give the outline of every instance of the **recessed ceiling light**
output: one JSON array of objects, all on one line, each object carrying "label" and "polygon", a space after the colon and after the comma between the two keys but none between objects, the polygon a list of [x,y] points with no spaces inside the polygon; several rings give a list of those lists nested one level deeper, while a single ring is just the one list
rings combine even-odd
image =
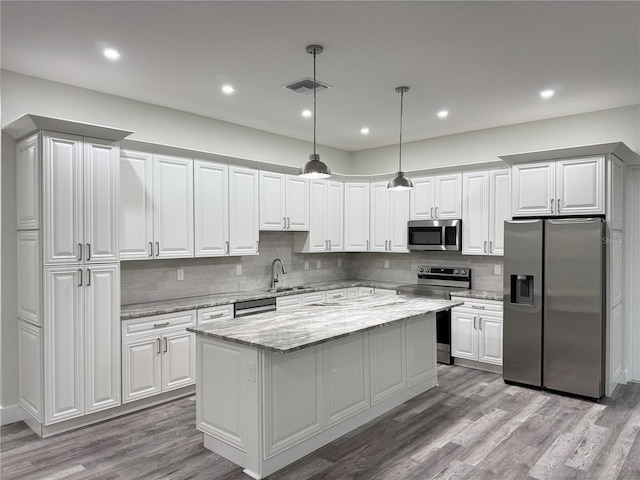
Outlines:
[{"label": "recessed ceiling light", "polygon": [[555,91],[551,89],[547,89],[540,92],[540,97],[544,99],[548,99],[552,97],[554,95]]},{"label": "recessed ceiling light", "polygon": [[362,133],[360,134],[366,135],[370,133],[370,129],[367,127],[363,127],[364,128],[361,128],[360,132]]},{"label": "recessed ceiling light", "polygon": [[114,61],[119,59],[120,57],[120,53],[116,50],[112,48],[105,48],[103,51],[104,56],[108,59]]},{"label": "recessed ceiling light", "polygon": [[302,116],[306,118],[313,116],[312,115],[312,111],[308,109],[306,109],[302,111]]},{"label": "recessed ceiling light", "polygon": [[222,86],[222,91],[226,94],[230,94],[234,92],[236,90],[232,86],[227,84]]},{"label": "recessed ceiling light", "polygon": [[449,111],[447,110],[442,110],[437,113],[437,115],[438,117],[443,119],[447,117],[449,113]]}]

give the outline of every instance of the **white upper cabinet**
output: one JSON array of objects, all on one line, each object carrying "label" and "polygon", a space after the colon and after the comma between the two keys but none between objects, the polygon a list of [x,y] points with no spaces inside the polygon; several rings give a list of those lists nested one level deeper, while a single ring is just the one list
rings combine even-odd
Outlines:
[{"label": "white upper cabinet", "polygon": [[154,155],[154,232],[155,254],[157,258],[186,258],[194,256],[193,196],[193,159],[171,157],[163,155]]},{"label": "white upper cabinet", "polygon": [[343,251],[343,209],[344,195],[343,184],[339,182],[316,179],[310,179],[309,184],[310,200],[309,205],[310,209],[309,230],[308,234],[297,233],[294,239],[294,251],[303,253],[337,251]]},{"label": "white upper cabinet", "polygon": [[610,172],[609,176],[610,180],[610,190],[609,211],[608,216],[610,219],[611,225],[611,229],[616,230],[622,230],[624,223],[624,211],[623,207],[624,191],[624,165],[622,161],[613,155],[610,164]]},{"label": "white upper cabinet", "polygon": [[292,175],[266,171],[260,171],[260,230],[267,230],[309,231],[309,183],[307,179]]},{"label": "white upper cabinet", "polygon": [[510,211],[509,207],[510,191],[510,174],[508,168],[498,170],[470,172],[463,173],[462,241],[462,254],[491,255],[503,255],[504,251],[503,230],[504,221],[509,219]]},{"label": "white upper cabinet", "polygon": [[538,216],[600,214],[605,214],[604,189],[604,160],[603,156],[591,157],[542,162],[517,164],[512,166],[513,189],[512,194],[513,216]]},{"label": "white upper cabinet", "polygon": [[433,219],[461,219],[462,209],[462,174],[458,173],[426,177],[420,177],[413,179],[414,187],[411,191],[410,198],[410,220]]},{"label": "white upper cabinet", "polygon": [[36,134],[21,141],[17,144],[16,155],[16,183],[20,188],[16,188],[16,196],[17,228],[19,230],[40,228],[40,200],[41,196],[40,191],[40,164],[39,135]]},{"label": "white upper cabinet", "polygon": [[44,264],[62,264],[92,262],[96,263],[117,261],[119,257],[118,232],[119,165],[118,161],[119,149],[118,143],[58,133],[44,133],[43,138],[44,171],[43,176],[44,206]]},{"label": "white upper cabinet", "polygon": [[188,258],[194,256],[193,159],[148,154],[141,152],[123,151],[121,155],[121,191],[120,214],[122,220],[120,241],[122,260],[161,258]]},{"label": "white upper cabinet", "polygon": [[369,241],[370,227],[369,223],[370,199],[370,187],[369,183],[352,183],[348,182],[344,184],[344,251],[369,251]]},{"label": "white upper cabinet", "polygon": [[387,182],[376,182],[370,184],[370,242],[370,251],[403,252],[408,252],[407,241],[407,223],[409,219],[409,191],[391,191],[387,189]]},{"label": "white upper cabinet", "polygon": [[240,167],[229,166],[229,255],[257,255],[259,238],[259,205],[258,201],[259,183],[257,170]]},{"label": "white upper cabinet", "polygon": [[228,166],[206,161],[194,160],[194,169],[195,257],[221,256],[229,254],[229,202],[228,179]]}]

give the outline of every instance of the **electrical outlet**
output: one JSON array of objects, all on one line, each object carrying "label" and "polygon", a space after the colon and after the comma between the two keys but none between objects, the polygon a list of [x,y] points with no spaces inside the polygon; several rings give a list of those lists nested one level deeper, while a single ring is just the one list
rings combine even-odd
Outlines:
[{"label": "electrical outlet", "polygon": [[237,264],[236,267],[236,275],[241,275],[242,273],[242,268],[241,264]]},{"label": "electrical outlet", "polygon": [[339,268],[342,267],[342,260],[340,259],[337,260],[337,265]]},{"label": "electrical outlet", "polygon": [[317,260],[317,261],[316,265],[317,269],[321,269],[321,260]]},{"label": "electrical outlet", "polygon": [[305,270],[309,270],[309,263],[310,262],[306,261],[304,263],[304,268]]},{"label": "electrical outlet", "polygon": [[177,280],[180,281],[184,280],[184,269],[182,268],[178,268],[177,271]]},{"label": "electrical outlet", "polygon": [[387,269],[389,268],[389,260],[385,260],[384,263],[384,268]]},{"label": "electrical outlet", "polygon": [[501,274],[502,272],[502,266],[500,264],[496,264],[495,266],[494,264],[494,274],[497,275]]}]

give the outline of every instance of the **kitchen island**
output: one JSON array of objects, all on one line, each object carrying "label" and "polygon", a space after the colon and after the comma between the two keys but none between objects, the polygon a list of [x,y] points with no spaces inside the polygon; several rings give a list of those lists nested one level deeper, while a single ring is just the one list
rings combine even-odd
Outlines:
[{"label": "kitchen island", "polygon": [[374,295],[354,299],[320,303],[281,312],[271,312],[239,319],[219,321],[205,326],[187,328],[197,335],[196,386],[196,425],[204,434],[204,446],[243,467],[245,473],[254,478],[263,478],[437,384],[436,357],[435,313],[459,305],[456,301],[389,295]]}]

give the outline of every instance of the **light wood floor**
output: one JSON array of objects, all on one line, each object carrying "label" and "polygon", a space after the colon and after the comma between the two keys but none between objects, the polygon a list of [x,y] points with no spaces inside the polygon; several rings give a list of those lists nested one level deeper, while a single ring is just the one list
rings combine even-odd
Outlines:
[{"label": "light wood floor", "polygon": [[[429,479],[587,479],[591,480],[640,479],[640,384],[619,385],[614,397],[598,403],[504,384],[499,375],[457,367],[439,366],[440,385],[269,477],[273,479],[303,480],[308,479]],[[202,448],[202,434],[195,429],[195,409],[194,396],[96,425],[46,439],[38,439],[22,422],[3,427],[1,435],[0,476],[3,480],[21,479],[168,479],[247,480],[240,467]]]}]

